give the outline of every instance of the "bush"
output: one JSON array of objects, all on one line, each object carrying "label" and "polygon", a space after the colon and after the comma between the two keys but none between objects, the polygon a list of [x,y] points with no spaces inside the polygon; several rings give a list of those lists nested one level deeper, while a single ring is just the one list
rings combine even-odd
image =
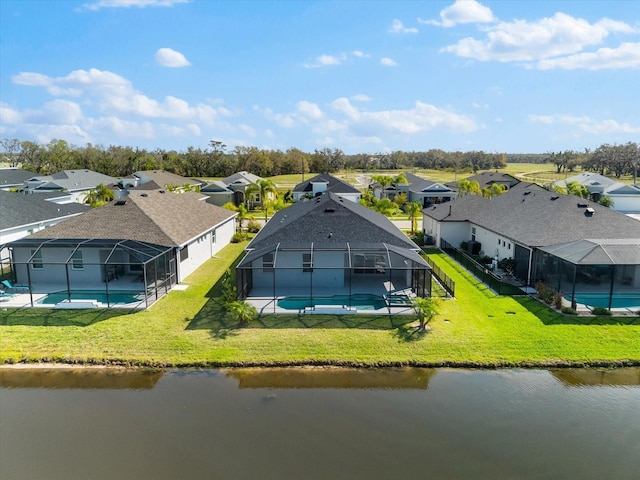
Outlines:
[{"label": "bush", "polygon": [[591,310],[594,315],[601,316],[610,316],[611,314],[610,310],[604,307],[595,307]]},{"label": "bush", "polygon": [[247,227],[247,231],[250,233],[256,233],[261,229],[261,225],[256,221],[255,220],[251,220],[250,222],[249,220]]},{"label": "bush", "polygon": [[468,242],[464,241],[462,241],[459,246],[460,250],[467,252],[468,250]]},{"label": "bush", "polygon": [[572,315],[577,315],[577,311],[574,309],[570,307],[564,307],[560,310],[563,314]]},{"label": "bush", "polygon": [[545,283],[541,281],[536,283],[536,290],[539,298],[550,306],[553,302],[555,297],[555,293],[554,289]]},{"label": "bush", "polygon": [[425,238],[425,234],[422,232],[415,232],[415,233],[411,239],[415,243],[419,246],[423,246],[425,243],[424,244]]},{"label": "bush", "polygon": [[245,233],[241,232],[235,232],[231,239],[231,243],[239,243],[243,241],[247,238],[247,235]]},{"label": "bush", "polygon": [[563,299],[563,295],[561,292],[557,292],[554,294],[553,303],[553,304],[556,309],[561,309],[562,307]]},{"label": "bush", "polygon": [[478,258],[478,262],[483,265],[488,266],[486,265],[491,265],[493,261],[493,258],[486,255],[483,255]]}]

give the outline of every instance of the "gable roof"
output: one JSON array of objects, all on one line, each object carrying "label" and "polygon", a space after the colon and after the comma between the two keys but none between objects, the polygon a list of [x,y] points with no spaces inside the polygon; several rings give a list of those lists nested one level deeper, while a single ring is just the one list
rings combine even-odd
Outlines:
[{"label": "gable roof", "polygon": [[414,193],[437,192],[445,192],[447,191],[452,192],[451,188],[441,183],[422,178],[414,174],[408,172],[404,174],[409,184],[409,190]]},{"label": "gable roof", "polygon": [[246,171],[241,171],[233,174],[221,180],[225,185],[238,184],[248,185],[256,182],[262,178],[256,175]]},{"label": "gable roof", "polygon": [[138,178],[142,176],[152,179],[150,183],[155,182],[150,186],[145,187],[146,183],[134,188],[143,190],[162,189],[169,185],[176,186],[176,187],[184,185],[186,183],[190,185],[201,185],[205,183],[195,179],[185,177],[169,172],[162,170],[149,170],[145,171],[136,171],[133,175]]},{"label": "gable roof", "polygon": [[28,238],[57,238],[133,240],[165,246],[182,246],[194,238],[238,215],[233,212],[204,202],[201,195],[193,192],[179,193],[153,191],[146,194],[133,196],[121,201],[111,202],[104,206],[92,209],[80,216],[33,234]]},{"label": "gable roof", "polygon": [[[546,246],[592,238],[613,239],[640,238],[640,223],[619,212],[573,195],[566,195],[550,192],[534,184],[520,183],[505,193],[490,200],[475,196],[465,196],[444,204],[422,210],[425,215],[440,221],[468,221],[527,246]],[[593,213],[588,212],[587,208],[591,208]]]},{"label": "gable roof", "polygon": [[361,193],[358,189],[340,179],[326,173],[321,173],[306,181],[299,183],[294,187],[293,192],[306,193],[313,192],[313,183],[327,183],[327,191],[329,191],[338,194],[348,194]]},{"label": "gable roof", "polygon": [[577,182],[587,187],[589,193],[594,193],[624,195],[640,195],[640,187],[624,183],[593,172],[583,172],[579,174],[553,183],[557,185],[564,187],[569,183],[573,182]]},{"label": "gable roof", "polygon": [[[510,174],[499,172],[481,172],[465,179],[471,181],[477,181],[481,189],[488,187],[495,183],[501,184],[505,184],[511,188],[521,182],[520,180]],[[452,188],[458,188],[458,181],[446,183],[446,185]]]},{"label": "gable roof", "polygon": [[56,195],[40,194],[32,194],[32,195],[8,192],[0,189],[0,230],[6,229],[77,215],[91,209],[88,206],[75,203],[63,204],[59,204],[48,201],[46,199]]},{"label": "gable roof", "polygon": [[419,249],[393,223],[384,216],[357,203],[344,199],[332,192],[325,192],[313,199],[300,201],[276,213],[273,217],[254,238],[249,245],[248,249],[257,249],[280,243],[293,244],[307,244],[311,242],[326,244],[343,244],[351,242],[386,244],[409,249]]},{"label": "gable roof", "polygon": [[59,190],[63,189],[69,192],[89,190],[95,188],[100,184],[108,185],[117,182],[116,178],[95,171],[84,169],[78,169],[74,170],[67,170],[55,173],[51,175],[41,176],[32,174],[27,180],[41,183],[32,187],[33,189],[52,190]]},{"label": "gable roof", "polygon": [[33,177],[33,172],[32,172],[18,168],[0,168],[0,188],[14,186],[18,186],[23,184],[28,179]]}]

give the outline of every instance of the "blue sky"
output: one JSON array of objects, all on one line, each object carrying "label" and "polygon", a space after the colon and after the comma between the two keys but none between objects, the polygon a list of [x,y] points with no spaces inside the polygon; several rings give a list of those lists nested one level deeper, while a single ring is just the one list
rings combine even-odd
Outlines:
[{"label": "blue sky", "polygon": [[91,0],[77,1],[1,0],[0,5],[0,138],[17,138],[45,143],[58,138],[75,145],[96,144],[184,150],[189,146],[205,148],[211,140],[220,140],[231,148],[239,145],[284,150],[294,146],[306,151],[328,147],[351,153],[372,153],[400,150],[483,150],[489,152],[534,153],[596,147],[604,143],[617,144],[640,140],[640,1],[425,1],[421,2],[321,1]]}]

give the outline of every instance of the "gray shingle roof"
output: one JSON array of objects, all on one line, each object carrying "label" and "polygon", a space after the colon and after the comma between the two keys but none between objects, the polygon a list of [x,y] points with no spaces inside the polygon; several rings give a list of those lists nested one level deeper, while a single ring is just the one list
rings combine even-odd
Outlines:
[{"label": "gray shingle roof", "polygon": [[[577,241],[587,238],[612,239],[640,239],[640,222],[630,218],[623,214],[587,200],[571,195],[565,195],[547,191],[534,184],[520,183],[504,194],[489,200],[474,196],[465,196],[448,203],[442,204],[423,210],[423,214],[440,221],[469,221],[526,246],[546,246]],[[586,211],[587,207],[593,209],[593,215]]]},{"label": "gray shingle roof", "polygon": [[200,235],[235,216],[234,212],[201,201],[202,196],[193,192],[177,193],[153,191],[143,195],[129,196],[124,204],[118,206],[118,202],[111,202],[104,206],[92,209],[82,215],[32,235],[31,238],[115,239],[120,240],[128,239],[165,246],[179,246]]},{"label": "gray shingle roof", "polygon": [[337,194],[346,194],[361,193],[358,189],[339,179],[329,174],[324,173],[315,176],[307,181],[299,183],[294,187],[293,192],[297,192],[304,193],[313,191],[312,183],[317,182],[327,182],[327,190]]},{"label": "gray shingle roof", "polygon": [[[465,179],[469,181],[477,181],[481,189],[490,186],[495,183],[505,184],[511,187],[516,185],[521,181],[509,174],[500,172],[482,172]],[[457,188],[458,182],[448,182],[446,185],[452,188]]]},{"label": "gray shingle roof", "polygon": [[34,177],[34,173],[29,171],[17,168],[0,168],[0,188],[20,185],[30,178]]},{"label": "gray shingle roof", "polygon": [[412,242],[386,217],[359,204],[342,198],[330,191],[312,199],[298,202],[287,208],[276,213],[272,218],[250,243],[249,248],[256,249],[279,243],[296,244],[315,242],[326,244],[344,244],[348,242],[383,243],[410,249],[419,248]]},{"label": "gray shingle roof", "polygon": [[35,188],[50,190],[57,190],[64,189],[70,192],[94,189],[100,184],[106,185],[117,182],[116,178],[90,170],[84,169],[78,169],[76,170],[67,170],[56,173],[52,175],[46,176],[31,175],[28,179],[38,179],[43,184]]},{"label": "gray shingle roof", "polygon": [[[142,175],[149,178],[156,184],[155,188],[164,188],[168,185],[176,186],[176,187],[184,185],[186,183],[192,185],[203,185],[205,182],[185,177],[169,172],[162,170],[151,170],[149,171],[139,171],[134,173],[134,176],[139,177]],[[144,185],[135,188],[144,189]]]},{"label": "gray shingle roof", "polygon": [[425,191],[452,191],[451,188],[443,184],[433,181],[419,177],[406,171],[405,176],[409,184],[409,191],[417,193],[422,193]]},{"label": "gray shingle roof", "polygon": [[256,175],[246,171],[241,171],[228,176],[221,180],[227,186],[231,184],[236,182],[248,185],[252,183],[256,183],[257,181],[263,179]]},{"label": "gray shingle roof", "polygon": [[88,206],[75,203],[63,204],[57,204],[46,200],[53,195],[43,194],[36,194],[28,195],[0,190],[0,230],[41,222],[53,220],[59,218],[76,215],[89,210]]}]

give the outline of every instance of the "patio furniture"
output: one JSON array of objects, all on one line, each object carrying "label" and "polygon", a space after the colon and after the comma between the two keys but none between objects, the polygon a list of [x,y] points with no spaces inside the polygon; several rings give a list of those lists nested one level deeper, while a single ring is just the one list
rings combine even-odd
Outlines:
[{"label": "patio furniture", "polygon": [[29,291],[29,287],[28,286],[20,285],[14,285],[8,280],[3,280],[1,283],[7,288],[12,291],[18,292],[16,291]]},{"label": "patio furniture", "polygon": [[0,301],[7,301],[15,297],[15,295],[11,293],[8,293],[2,290],[0,290]]}]

